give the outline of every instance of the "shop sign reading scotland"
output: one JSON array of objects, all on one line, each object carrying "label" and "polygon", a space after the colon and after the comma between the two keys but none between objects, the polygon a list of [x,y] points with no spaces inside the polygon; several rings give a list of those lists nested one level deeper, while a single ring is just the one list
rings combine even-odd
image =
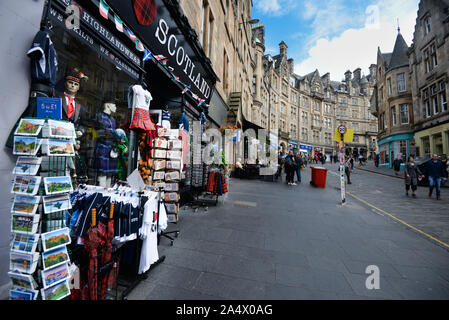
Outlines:
[{"label": "shop sign reading scotland", "polygon": [[122,19],[126,24],[132,28],[136,35],[148,48],[155,55],[163,55],[169,59],[168,63],[174,70],[174,74],[179,77],[181,82],[191,86],[191,91],[209,103],[213,84],[212,75],[204,68],[203,63],[198,56],[171,15],[163,0],[108,0],[107,3]]}]

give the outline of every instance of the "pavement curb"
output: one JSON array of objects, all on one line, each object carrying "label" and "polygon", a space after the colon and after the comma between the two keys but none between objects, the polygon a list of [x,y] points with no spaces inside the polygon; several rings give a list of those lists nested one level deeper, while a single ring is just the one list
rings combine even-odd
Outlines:
[{"label": "pavement curb", "polygon": [[[364,168],[358,167],[356,169],[365,171],[378,174],[381,175],[399,179],[404,180],[405,178],[401,176],[392,175],[384,173],[379,172],[377,171]],[[446,184],[441,186],[441,188],[449,188],[449,186],[447,182]]]}]

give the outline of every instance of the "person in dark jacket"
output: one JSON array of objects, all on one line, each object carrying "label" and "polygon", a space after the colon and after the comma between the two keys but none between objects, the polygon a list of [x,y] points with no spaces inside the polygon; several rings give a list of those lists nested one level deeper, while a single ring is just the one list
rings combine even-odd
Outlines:
[{"label": "person in dark jacket", "polygon": [[285,158],[285,165],[286,179],[286,183],[289,185],[296,185],[294,182],[294,176],[295,162],[295,158],[293,154],[293,151],[290,151],[288,155]]},{"label": "person in dark jacket", "polygon": [[299,152],[296,154],[295,161],[295,165],[296,163],[295,169],[297,177],[298,183],[301,183],[301,169],[303,165],[303,160]]},{"label": "person in dark jacket", "polygon": [[395,175],[398,176],[399,174],[400,169],[402,161],[402,155],[403,154],[399,153],[398,154],[394,160],[393,163],[393,168],[395,172]]},{"label": "person in dark jacket", "polygon": [[412,192],[412,197],[416,199],[416,195],[415,192],[417,189],[418,179],[421,179],[423,175],[419,169],[417,165],[415,165],[413,156],[409,156],[407,163],[405,166],[404,172],[405,184],[406,192],[405,194],[408,198],[410,188],[411,186]]},{"label": "person in dark jacket", "polygon": [[433,153],[432,159],[427,162],[425,169],[425,174],[428,175],[429,183],[429,197],[431,199],[434,187],[436,188],[436,194],[437,200],[441,200],[440,194],[441,182],[442,178],[445,174],[444,165],[442,161],[438,159],[438,155]]}]

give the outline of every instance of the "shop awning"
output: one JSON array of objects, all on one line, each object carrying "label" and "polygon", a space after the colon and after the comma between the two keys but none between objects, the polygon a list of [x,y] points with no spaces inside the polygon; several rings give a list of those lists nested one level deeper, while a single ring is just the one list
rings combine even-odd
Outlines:
[{"label": "shop awning", "polygon": [[258,125],[251,122],[247,120],[243,114],[242,113],[243,125],[243,130],[251,129],[255,130],[255,131],[257,135],[258,130],[261,129],[265,129]]}]

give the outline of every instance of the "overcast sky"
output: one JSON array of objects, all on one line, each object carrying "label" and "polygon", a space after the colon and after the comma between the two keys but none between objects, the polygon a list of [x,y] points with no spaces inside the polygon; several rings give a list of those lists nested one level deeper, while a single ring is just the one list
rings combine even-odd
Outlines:
[{"label": "overcast sky", "polygon": [[348,69],[352,71],[360,67],[363,73],[368,74],[370,65],[376,63],[377,51],[378,46],[384,52],[392,52],[397,34],[398,20],[402,35],[409,46],[411,45],[417,14],[419,0],[254,0],[253,17],[258,19],[265,25],[265,39],[266,53],[274,55],[279,54],[279,44],[282,40],[288,45],[288,56],[295,60],[295,74],[304,75],[318,69],[321,75],[330,72],[332,80],[341,81],[344,77],[344,72]]}]

